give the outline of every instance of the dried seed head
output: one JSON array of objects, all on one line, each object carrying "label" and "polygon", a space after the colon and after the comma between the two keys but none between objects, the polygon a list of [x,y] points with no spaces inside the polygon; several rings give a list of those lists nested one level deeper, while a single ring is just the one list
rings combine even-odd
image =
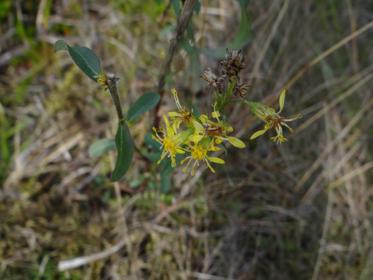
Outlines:
[{"label": "dried seed head", "polygon": [[241,50],[235,50],[229,51],[227,48],[227,53],[225,59],[219,62],[222,67],[222,70],[224,74],[225,74],[229,77],[234,77],[234,76],[238,77],[239,72],[243,69],[245,68],[244,58],[242,53]]},{"label": "dried seed head", "polygon": [[216,88],[217,86],[217,82],[218,78],[217,77],[212,71],[209,67],[207,70],[205,70],[201,76],[202,79],[206,81],[209,85]]},{"label": "dried seed head", "polygon": [[206,70],[205,70],[201,76],[202,79],[206,81],[209,85],[210,86],[216,89],[221,92],[225,91],[226,87],[227,79],[226,75],[218,76],[217,77],[213,71],[209,68]]}]

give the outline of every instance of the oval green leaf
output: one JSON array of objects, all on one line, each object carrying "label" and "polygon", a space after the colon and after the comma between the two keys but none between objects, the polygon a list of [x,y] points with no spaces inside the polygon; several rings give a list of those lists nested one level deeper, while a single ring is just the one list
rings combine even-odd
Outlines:
[{"label": "oval green leaf", "polygon": [[96,54],[89,48],[76,45],[72,47],[67,44],[64,40],[59,40],[55,42],[54,47],[55,51],[59,51],[64,50],[68,51],[68,52],[76,65],[90,78],[95,81],[96,81],[98,75],[102,73],[101,65],[100,61]]},{"label": "oval green leaf", "polygon": [[116,145],[114,140],[112,139],[101,139],[94,142],[94,143],[90,145],[88,152],[89,152],[89,156],[93,158],[97,158],[101,156],[107,152],[113,149],[115,149]]},{"label": "oval green leaf", "polygon": [[68,46],[68,51],[73,60],[78,67],[90,78],[95,81],[96,81],[97,76],[102,72],[101,68],[101,64],[99,59],[95,53],[90,49],[86,47],[82,47],[77,45],[72,47]]},{"label": "oval green leaf", "polygon": [[118,127],[115,142],[117,150],[117,156],[115,168],[112,174],[111,179],[113,181],[117,181],[122,178],[129,168],[132,161],[134,146],[132,138],[130,134],[129,129],[125,122],[121,120]]},{"label": "oval green leaf", "polygon": [[67,52],[68,48],[68,44],[63,40],[59,40],[57,41],[56,41],[54,45],[54,49],[57,53],[57,51],[66,50]]},{"label": "oval green leaf", "polygon": [[127,114],[127,119],[132,122],[142,115],[144,113],[152,109],[156,106],[160,99],[160,98],[159,94],[152,92],[148,92],[150,93],[146,93],[137,99],[133,105],[130,108]]},{"label": "oval green leaf", "polygon": [[252,134],[250,138],[250,140],[253,140],[266,133],[267,129],[261,129],[263,130],[259,130]]}]

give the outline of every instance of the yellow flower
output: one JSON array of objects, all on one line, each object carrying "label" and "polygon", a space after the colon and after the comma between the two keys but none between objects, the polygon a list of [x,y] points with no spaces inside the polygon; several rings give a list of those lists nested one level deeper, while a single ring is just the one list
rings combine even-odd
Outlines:
[{"label": "yellow flower", "polygon": [[171,163],[172,167],[176,167],[176,155],[186,153],[182,146],[185,141],[189,137],[190,133],[188,130],[183,132],[179,133],[170,125],[168,118],[164,115],[164,121],[165,127],[162,132],[163,132],[163,138],[159,135],[155,128],[153,128],[154,134],[152,138],[161,144],[162,152],[161,156],[158,162],[158,165],[166,156],[171,159]]},{"label": "yellow flower", "polygon": [[205,139],[208,141],[191,142],[186,150],[191,154],[181,161],[181,164],[184,164],[186,161],[186,165],[183,169],[183,172],[187,172],[190,167],[192,176],[194,175],[197,167],[199,166],[200,162],[204,162],[213,173],[215,173],[215,169],[211,166],[210,162],[218,164],[225,164],[224,160],[217,157],[208,156],[208,152],[220,150],[212,142],[208,143],[209,139]]},{"label": "yellow flower", "polygon": [[299,115],[289,118],[283,118],[280,114],[284,107],[286,91],[285,89],[281,91],[279,98],[279,111],[276,112],[274,109],[263,104],[254,102],[248,102],[251,110],[258,118],[265,122],[264,128],[255,132],[251,135],[250,140],[252,140],[266,133],[268,130],[273,129],[276,131],[276,136],[270,138],[273,142],[282,143],[288,140],[283,136],[283,127],[285,127],[292,131],[291,127],[286,123],[297,119],[301,116]]},{"label": "yellow flower", "polygon": [[228,124],[224,122],[220,119],[220,113],[216,110],[214,105],[214,110],[211,115],[216,121],[213,121],[209,119],[207,115],[201,115],[200,118],[201,121],[204,126],[204,133],[208,136],[213,137],[216,144],[220,144],[224,141],[228,141],[231,145],[237,148],[245,148],[246,146],[244,142],[237,138],[232,136],[228,136],[229,133],[233,132],[233,128]]},{"label": "yellow flower", "polygon": [[102,86],[106,88],[108,85],[108,79],[106,74],[102,73],[98,75],[97,74],[96,79],[97,83]]},{"label": "yellow flower", "polygon": [[193,123],[193,116],[191,112],[181,105],[180,101],[179,100],[177,91],[173,88],[171,91],[175,101],[178,111],[173,111],[168,113],[169,116],[173,122],[175,129],[178,129],[182,123],[189,124]]},{"label": "yellow flower", "polygon": [[185,154],[185,158],[181,162],[181,164],[187,163],[182,171],[191,169],[191,173],[195,175],[195,171],[202,161],[212,172],[216,172],[210,163],[224,164],[224,160],[220,158],[211,156],[208,154],[221,150],[220,144],[224,141],[227,141],[237,148],[244,148],[245,144],[240,139],[228,135],[234,130],[229,124],[221,120],[220,112],[215,109],[215,105],[210,119],[206,114],[199,117],[194,116],[191,112],[181,105],[176,90],[172,88],[172,93],[177,107],[177,111],[170,112],[163,116],[164,124],[162,131],[162,136],[159,135],[155,128],[153,128],[154,132],[153,138],[161,144],[162,152],[158,164],[166,157],[171,158],[171,166],[176,167],[176,156],[179,154]]}]

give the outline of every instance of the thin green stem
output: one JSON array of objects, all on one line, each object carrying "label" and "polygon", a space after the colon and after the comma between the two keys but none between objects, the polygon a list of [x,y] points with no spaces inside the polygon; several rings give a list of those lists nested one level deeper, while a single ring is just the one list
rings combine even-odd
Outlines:
[{"label": "thin green stem", "polygon": [[118,92],[116,82],[117,84],[118,79],[116,76],[112,75],[113,76],[109,76],[108,79],[107,83],[109,92],[111,96],[116,109],[119,122],[124,121],[124,117],[120,100]]}]

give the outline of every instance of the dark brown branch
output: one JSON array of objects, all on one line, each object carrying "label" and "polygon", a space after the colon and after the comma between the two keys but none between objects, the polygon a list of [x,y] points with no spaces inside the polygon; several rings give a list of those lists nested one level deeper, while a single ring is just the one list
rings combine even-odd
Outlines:
[{"label": "dark brown branch", "polygon": [[156,128],[159,124],[160,118],[159,114],[159,110],[163,99],[165,82],[166,77],[170,71],[171,65],[178,46],[187,27],[191,19],[195,5],[197,2],[197,0],[186,0],[182,9],[181,14],[177,22],[175,38],[172,39],[170,43],[168,54],[166,58],[165,62],[161,70],[158,82],[157,91],[160,95],[160,100],[155,109],[154,114],[154,119],[153,124]]}]

